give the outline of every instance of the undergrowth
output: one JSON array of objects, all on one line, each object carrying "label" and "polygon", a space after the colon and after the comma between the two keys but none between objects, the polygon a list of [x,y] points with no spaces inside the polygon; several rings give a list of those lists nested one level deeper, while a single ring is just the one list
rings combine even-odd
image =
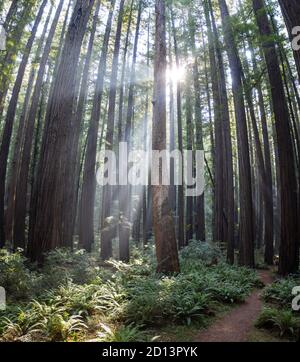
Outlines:
[{"label": "undergrowth", "polygon": [[4,312],[0,312],[0,339],[7,340],[72,341],[94,339],[101,341],[138,341],[151,340],[154,336],[149,336],[148,330],[156,329],[167,324],[182,325],[198,324],[205,325],[207,319],[215,314],[219,305],[241,303],[254,287],[259,287],[260,283],[255,272],[246,268],[227,265],[219,249],[213,244],[194,242],[180,252],[181,274],[165,277],[155,273],[154,247],[150,246],[142,250],[135,248],[130,265],[111,260],[103,264],[95,254],[88,254],[83,251],[72,252],[66,249],[59,249],[48,254],[44,267],[40,269],[28,262],[19,251],[13,255],[3,249],[0,253],[0,285],[6,288],[8,297],[8,309]]},{"label": "undergrowth", "polygon": [[291,340],[300,340],[300,316],[299,311],[293,311],[292,306],[292,301],[295,296],[292,293],[293,288],[300,285],[300,278],[296,276],[290,276],[286,278],[277,280],[264,289],[262,296],[266,305],[259,317],[256,323],[256,327],[268,330],[282,338],[287,338]]}]

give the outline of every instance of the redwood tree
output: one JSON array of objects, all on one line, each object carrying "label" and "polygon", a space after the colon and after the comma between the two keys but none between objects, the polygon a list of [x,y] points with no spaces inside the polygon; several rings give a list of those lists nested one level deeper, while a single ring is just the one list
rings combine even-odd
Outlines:
[{"label": "redwood tree", "polygon": [[290,120],[284,89],[280,67],[277,55],[275,43],[272,37],[272,31],[263,0],[252,0],[254,10],[259,30],[270,83],[277,138],[278,158],[280,177],[281,218],[281,236],[280,249],[279,272],[282,275],[295,272],[298,268],[298,255],[299,251],[298,236],[297,190],[295,167],[295,158],[291,133]]},{"label": "redwood tree", "polygon": [[65,200],[69,198],[69,186],[66,181],[71,171],[72,159],[74,155],[71,148],[72,132],[72,119],[76,82],[76,71],[80,54],[81,46],[89,17],[94,4],[94,0],[77,0],[74,7],[72,16],[63,48],[60,61],[48,105],[40,157],[34,194],[33,209],[31,213],[29,234],[30,242],[29,254],[32,260],[43,261],[43,253],[54,248],[71,244],[70,226],[68,217],[70,204]]},{"label": "redwood tree", "polygon": [[37,15],[29,38],[19,67],[17,76],[16,80],[14,84],[13,90],[6,115],[4,129],[2,137],[2,141],[0,151],[0,246],[4,246],[5,242],[4,213],[5,184],[6,178],[7,164],[9,151],[11,140],[14,121],[18,102],[18,99],[22,84],[31,49],[33,45],[40,22],[42,18],[45,7],[47,3],[47,0],[43,0]]},{"label": "redwood tree", "polygon": [[239,161],[240,210],[240,218],[239,229],[240,237],[239,260],[240,264],[254,267],[254,244],[253,221],[252,189],[251,184],[251,175],[249,151],[249,146],[247,128],[247,122],[243,92],[243,88],[242,79],[243,75],[241,65],[238,54],[237,46],[236,46],[227,5],[225,0],[219,0],[225,40],[230,66],[232,81],[232,87],[234,102],[237,134]]},{"label": "redwood tree", "polygon": [[94,208],[96,175],[95,174],[97,146],[97,138],[101,113],[101,107],[103,95],[104,81],[106,72],[108,48],[112,24],[115,0],[112,0],[110,6],[101,52],[101,54],[98,66],[98,71],[93,102],[91,118],[88,131],[86,151],[83,175],[83,181],[80,205],[79,218],[79,233],[80,243],[86,250],[90,251],[94,238]]},{"label": "redwood tree", "polygon": [[[109,101],[108,113],[107,118],[107,129],[105,143],[106,141],[106,150],[113,150],[114,137],[115,115],[116,103],[117,89],[118,67],[119,60],[121,39],[123,19],[124,6],[125,0],[121,0],[119,8],[119,13],[118,17],[113,56],[112,68],[110,80]],[[111,231],[104,227],[102,228],[101,243],[101,258],[105,260],[112,256],[112,235]],[[103,189],[102,211],[103,223],[103,227],[106,221],[105,219],[111,215],[111,211],[112,195],[111,185],[106,185]]]},{"label": "redwood tree", "polygon": [[45,71],[53,40],[64,2],[64,0],[60,0],[54,19],[52,23],[41,59],[35,86],[32,97],[31,104],[25,124],[23,151],[20,156],[20,167],[16,186],[15,199],[14,216],[13,235],[14,245],[24,247],[25,245],[25,227],[27,198],[27,192],[28,178],[30,167],[30,162],[34,132],[35,119],[38,112],[39,103]]},{"label": "redwood tree", "polygon": [[[155,49],[154,72],[154,89],[153,112],[153,126],[152,149],[160,151],[166,149],[166,71],[167,67],[166,56],[167,52],[166,39],[166,31],[165,4],[164,0],[156,0],[155,12],[156,12]],[[157,260],[158,264],[157,268],[157,272],[162,273],[170,273],[179,272],[179,264],[176,240],[174,224],[169,203],[169,190],[167,186],[162,185],[152,186],[153,227],[155,239]],[[162,171],[160,165],[160,172]]]}]

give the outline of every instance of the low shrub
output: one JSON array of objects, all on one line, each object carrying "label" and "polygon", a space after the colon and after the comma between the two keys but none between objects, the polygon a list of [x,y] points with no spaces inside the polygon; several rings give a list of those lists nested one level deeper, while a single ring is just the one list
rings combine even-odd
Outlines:
[{"label": "low shrub", "polygon": [[120,293],[118,291],[115,287],[114,283],[108,282],[102,285],[94,284],[77,285],[69,281],[67,285],[63,285],[56,289],[49,292],[44,295],[44,299],[49,303],[53,303],[58,306],[63,306],[71,314],[76,314],[85,317],[95,312],[104,313],[111,313],[114,309],[118,308],[120,303],[124,296]]},{"label": "low shrub", "polygon": [[294,297],[292,293],[293,288],[300,285],[300,278],[287,277],[289,278],[277,280],[273,283],[267,287],[265,289],[263,293],[263,298],[265,302],[276,304],[283,307],[287,308],[291,307],[292,301]]},{"label": "low shrub", "polygon": [[241,268],[232,266],[222,263],[212,267],[208,267],[200,260],[194,261],[188,260],[182,263],[182,273],[172,277],[160,277],[154,274],[146,278],[136,276],[124,285],[127,295],[127,300],[124,305],[122,312],[122,318],[129,322],[136,322],[140,321],[144,324],[159,324],[166,320],[179,323],[189,323],[193,320],[200,320],[205,316],[213,313],[214,309],[215,303],[219,302],[224,303],[241,303],[250,292],[252,288],[260,285],[258,278],[255,272],[246,268]]},{"label": "low shrub", "polygon": [[288,337],[295,338],[299,339],[300,335],[300,318],[295,315],[291,310],[284,310],[286,309],[281,310],[274,308],[264,308],[259,317],[256,323],[256,327],[268,329],[272,330],[277,333],[281,337]]},{"label": "low shrub", "polygon": [[128,323],[135,322],[139,322],[145,325],[158,325],[168,320],[173,322],[188,323],[192,320],[200,318],[205,312],[209,310],[209,296],[205,292],[195,290],[194,285],[179,278],[174,277],[172,278],[153,278],[146,280],[139,279],[127,286],[128,294],[128,300],[124,304],[122,316]]},{"label": "low shrub", "polygon": [[98,259],[92,254],[88,254],[83,250],[73,251],[69,249],[63,248],[61,249],[57,249],[48,253],[45,259],[45,263],[41,272],[44,276],[43,282],[44,284],[44,288],[54,288],[67,282],[71,279],[74,283],[81,284],[92,282],[99,275],[100,271],[98,267]]},{"label": "low shrub", "polygon": [[11,253],[5,249],[0,249],[0,286],[4,287],[6,291],[7,295],[10,300],[26,301],[30,298],[34,297],[39,285],[41,278],[37,273],[28,269],[25,265],[27,261],[25,257],[22,254],[22,250],[18,250],[16,253]]},{"label": "low shrub", "polygon": [[[194,244],[200,258],[195,258],[191,244],[181,252],[181,273],[168,277],[156,274],[153,249],[150,245],[144,253],[135,248],[131,264],[126,264],[112,260],[103,264],[94,256],[81,251],[75,252],[65,249],[53,251],[47,256],[44,267],[40,270],[26,267],[27,260],[19,253],[13,254],[2,252],[2,257],[7,259],[6,266],[2,268],[1,278],[3,286],[12,288],[11,283],[15,281],[21,287],[19,297],[24,304],[19,301],[10,303],[0,323],[0,333],[3,339],[14,340],[25,338],[36,340],[74,340],[82,338],[94,315],[99,315],[101,319],[114,326],[101,332],[104,340],[118,341],[137,340],[142,339],[141,325],[145,328],[151,326],[160,326],[165,323],[188,324],[195,322],[199,324],[206,323],[206,318],[214,313],[219,303],[239,303],[249,294],[252,288],[259,285],[255,271],[226,264],[215,246],[209,246]],[[208,266],[205,260],[205,255],[215,258],[218,254],[218,262]],[[18,304],[22,308],[14,308]],[[26,300],[32,301],[25,305]]]},{"label": "low shrub", "polygon": [[214,261],[219,260],[224,257],[219,247],[215,244],[214,243],[197,241],[193,240],[184,248],[180,251],[180,256],[185,259],[195,259],[199,261],[200,260],[208,264]]},{"label": "low shrub", "polygon": [[146,337],[144,331],[141,330],[142,326],[132,324],[128,325],[124,325],[113,327],[111,327],[103,323],[100,324],[102,331],[98,333],[98,340],[102,342],[142,342],[146,341]]},{"label": "low shrub", "polygon": [[75,339],[76,334],[83,332],[87,327],[84,323],[82,317],[77,315],[70,315],[64,307],[53,303],[51,304],[41,303],[37,301],[32,301],[27,309],[19,309],[18,313],[4,319],[3,332],[3,340],[13,340],[20,339],[26,336],[29,337],[33,335],[39,335],[39,340],[58,341],[65,341],[71,337]]}]

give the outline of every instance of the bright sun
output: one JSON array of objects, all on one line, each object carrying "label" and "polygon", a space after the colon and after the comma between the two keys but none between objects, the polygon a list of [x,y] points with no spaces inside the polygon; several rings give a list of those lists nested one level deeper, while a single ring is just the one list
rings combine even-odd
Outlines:
[{"label": "bright sun", "polygon": [[167,79],[175,84],[184,80],[186,72],[186,70],[184,66],[180,66],[178,67],[175,65],[171,67],[173,68],[167,68]]}]

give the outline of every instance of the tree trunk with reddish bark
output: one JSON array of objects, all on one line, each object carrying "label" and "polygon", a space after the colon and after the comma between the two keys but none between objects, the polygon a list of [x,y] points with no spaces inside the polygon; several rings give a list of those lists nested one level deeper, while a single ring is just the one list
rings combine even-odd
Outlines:
[{"label": "tree trunk with reddish bark", "polygon": [[33,209],[31,213],[29,234],[30,242],[29,254],[32,260],[43,261],[44,253],[55,248],[70,245],[72,238],[69,220],[70,211],[69,196],[70,187],[68,183],[68,176],[72,172],[71,168],[74,155],[72,151],[72,122],[74,103],[76,95],[75,91],[76,85],[76,71],[79,60],[81,47],[87,24],[94,4],[94,0],[76,0],[72,16],[63,48],[59,65],[49,101],[48,106],[37,174],[37,179],[34,194]]},{"label": "tree trunk with reddish bark", "polygon": [[277,137],[278,159],[280,178],[281,220],[279,274],[284,275],[298,271],[298,256],[299,252],[298,231],[297,192],[297,186],[295,168],[295,158],[292,143],[291,129],[288,108],[285,96],[284,87],[274,40],[271,39],[272,32],[269,20],[266,11],[264,0],[253,0],[252,2],[261,38],[271,89],[271,93],[273,101],[273,108],[275,119],[275,124]]},{"label": "tree trunk with reddish bark", "polygon": [[[155,48],[154,75],[154,89],[153,112],[153,127],[152,150],[166,150],[166,56],[166,35],[165,2],[162,0],[156,0],[156,7],[155,5],[156,17]],[[160,185],[152,186],[152,196],[153,222],[157,260],[158,264],[157,268],[157,272],[166,274],[179,272],[179,262],[176,242],[175,229],[169,203],[169,191],[168,186]]]}]

